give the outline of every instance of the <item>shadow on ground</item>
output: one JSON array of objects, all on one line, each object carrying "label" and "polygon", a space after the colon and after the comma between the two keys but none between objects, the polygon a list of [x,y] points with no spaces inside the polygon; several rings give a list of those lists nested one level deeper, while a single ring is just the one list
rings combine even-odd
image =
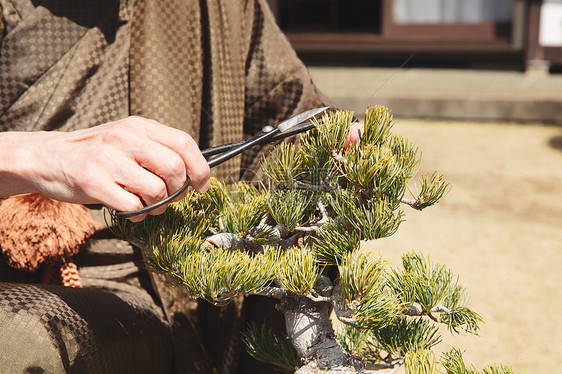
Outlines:
[{"label": "shadow on ground", "polygon": [[562,151],[562,135],[552,137],[548,142],[548,145],[553,148],[558,150]]}]

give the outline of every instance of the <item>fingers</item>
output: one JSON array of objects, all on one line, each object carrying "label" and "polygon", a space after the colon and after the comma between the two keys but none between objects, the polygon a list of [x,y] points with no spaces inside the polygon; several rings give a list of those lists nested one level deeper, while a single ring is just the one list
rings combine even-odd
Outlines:
[{"label": "fingers", "polygon": [[348,138],[344,146],[344,149],[346,149],[350,147],[350,146],[358,143],[360,138],[360,134],[364,131],[364,127],[363,123],[359,122],[355,122],[351,127],[349,133]]},{"label": "fingers", "polygon": [[[129,192],[137,196],[148,206],[161,201],[181,188],[186,182],[187,174],[190,178],[190,183],[199,193],[208,190],[210,170],[206,160],[202,155],[195,141],[185,132],[166,126],[154,121],[138,117],[130,117],[115,124],[113,128],[107,128],[109,139],[115,141],[130,158],[131,163],[124,169],[120,170],[115,181]],[[166,206],[152,210],[149,214],[161,214],[166,210]],[[134,217],[135,222],[145,217],[139,215]],[[185,197],[187,191],[175,199],[175,201]],[[122,211],[131,211],[139,208],[136,208]]]},{"label": "fingers", "polygon": [[[186,172],[190,179],[190,182],[193,188],[200,192],[204,192],[209,188],[210,184],[209,180],[210,174],[210,169],[206,160],[203,156],[198,146],[191,136],[182,131],[153,122],[151,126],[147,127],[147,135],[153,140],[169,148],[182,158],[184,163]],[[164,127],[166,131],[162,131]]]},{"label": "fingers", "polygon": [[175,152],[168,148],[157,143],[147,143],[141,148],[136,149],[133,156],[135,161],[141,166],[157,176],[164,181],[167,195],[171,195],[181,188],[186,181],[186,167],[182,158]]},{"label": "fingers", "polygon": [[[101,163],[96,167],[90,168],[83,173],[77,172],[78,176],[77,180],[79,185],[86,186],[83,190],[86,196],[79,202],[88,203],[101,203],[112,209],[121,212],[130,212],[161,201],[168,196],[166,185],[162,179],[141,166],[133,160],[121,157],[117,154],[101,156],[96,160]],[[148,212],[154,215],[163,213],[166,209],[166,205]],[[136,222],[145,218],[146,214],[131,217],[132,221]],[[115,160],[111,165],[108,159]]]},{"label": "fingers", "polygon": [[[117,181],[117,184],[124,185],[127,191],[137,196],[141,199],[145,206],[153,205],[163,200],[168,197],[167,187],[165,182],[161,178],[149,171],[138,166],[131,166],[125,177],[126,182]],[[154,215],[162,214],[166,210],[167,206],[166,205],[152,210],[147,214]]]},{"label": "fingers", "polygon": [[[126,189],[116,184],[107,184],[111,187],[103,193],[102,201],[104,201],[104,205],[119,212],[128,212],[140,209],[144,206],[140,198],[136,195],[127,191]],[[127,218],[133,222],[139,222],[146,218],[147,214],[142,214]]]}]

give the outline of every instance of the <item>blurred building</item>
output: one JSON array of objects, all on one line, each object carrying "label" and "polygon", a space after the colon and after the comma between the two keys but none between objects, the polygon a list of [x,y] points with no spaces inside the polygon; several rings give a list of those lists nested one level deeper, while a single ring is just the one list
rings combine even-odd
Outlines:
[{"label": "blurred building", "polygon": [[415,52],[417,64],[469,67],[501,67],[528,69],[545,69],[562,66],[562,0],[268,0],[277,20],[302,58],[309,63],[343,62],[387,64],[395,66]]}]

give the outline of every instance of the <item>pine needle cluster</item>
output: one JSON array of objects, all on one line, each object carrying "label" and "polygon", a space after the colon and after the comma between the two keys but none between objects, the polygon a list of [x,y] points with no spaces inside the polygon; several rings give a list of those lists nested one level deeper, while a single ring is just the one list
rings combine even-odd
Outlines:
[{"label": "pine needle cluster", "polygon": [[[342,330],[338,337],[342,345],[349,348],[350,354],[362,357],[366,362],[386,364],[392,366],[405,360],[413,352],[429,350],[442,341],[438,325],[445,322],[450,328],[451,332],[457,333],[461,331],[476,334],[482,318],[463,304],[464,296],[464,289],[458,285],[456,278],[442,265],[432,264],[421,255],[414,253],[403,254],[403,269],[390,269],[381,257],[356,252],[345,256],[339,268],[342,293],[348,309],[353,311],[354,324]],[[453,313],[459,316],[452,327],[451,321]]]},{"label": "pine needle cluster", "polygon": [[[419,193],[405,197],[410,181],[416,176],[419,163],[418,149],[405,138],[391,133],[393,121],[390,111],[383,107],[371,107],[365,113],[364,130],[356,144],[346,146],[350,128],[355,120],[352,112],[340,111],[327,114],[302,138],[300,148],[290,144],[280,144],[260,162],[268,181],[257,187],[242,183],[228,186],[214,179],[205,195],[190,191],[184,200],[172,204],[165,213],[134,224],[110,215],[111,225],[116,233],[142,247],[147,265],[152,271],[161,274],[171,285],[185,287],[191,296],[206,300],[216,305],[224,305],[237,296],[253,294],[281,298],[288,296],[331,304],[337,316],[347,327],[339,333],[338,339],[348,355],[366,363],[381,363],[389,367],[406,362],[409,372],[436,373],[438,363],[428,351],[442,340],[436,324],[446,324],[451,332],[477,333],[481,317],[467,307],[464,289],[450,271],[413,252],[403,256],[403,269],[391,269],[382,257],[361,252],[360,241],[388,237],[395,233],[403,220],[403,206],[421,210],[437,203],[448,193],[449,186],[440,175],[421,176]],[[270,362],[285,370],[294,370],[302,361],[287,340],[276,337],[267,329],[251,326],[243,337],[249,352],[259,360]],[[315,288],[325,267],[336,267],[339,275],[321,296]],[[456,373],[458,357],[452,354],[442,361],[448,373]],[[502,368],[495,367],[486,373],[509,373]]]},{"label": "pine needle cluster", "polygon": [[408,253],[403,256],[403,271],[394,271],[391,276],[390,284],[396,294],[407,308],[420,308],[419,314],[428,316],[434,320],[439,320],[434,314],[440,314],[440,321],[446,323],[451,331],[457,332],[461,329],[468,333],[478,334],[478,324],[483,320],[478,314],[465,307],[466,298],[464,289],[450,271],[446,269],[443,265],[433,264],[418,253]]},{"label": "pine needle cluster", "polygon": [[480,370],[475,369],[472,365],[467,365],[464,361],[462,354],[458,349],[453,348],[449,352],[445,352],[439,360],[432,351],[424,350],[413,351],[406,357],[405,364],[406,374],[514,374],[513,370],[509,367],[499,364],[492,364]]},{"label": "pine needle cluster", "polygon": [[250,355],[259,361],[269,363],[275,365],[278,370],[289,371],[293,371],[301,365],[301,359],[290,341],[279,337],[269,328],[265,324],[258,328],[254,323],[250,323],[247,330],[243,334],[243,340]]}]

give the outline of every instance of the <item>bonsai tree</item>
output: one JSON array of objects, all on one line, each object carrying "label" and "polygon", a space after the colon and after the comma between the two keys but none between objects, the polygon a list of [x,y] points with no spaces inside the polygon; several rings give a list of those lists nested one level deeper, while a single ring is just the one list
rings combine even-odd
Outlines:
[{"label": "bonsai tree", "polygon": [[[407,373],[479,373],[475,369],[465,367],[460,350],[453,350],[438,359],[431,349],[440,342],[439,324],[445,324],[451,333],[477,333],[482,318],[465,304],[465,291],[453,274],[442,265],[435,264],[421,254],[414,252],[403,254],[403,268],[392,268],[383,257],[361,250],[361,241],[387,237],[395,233],[403,219],[403,207],[421,210],[440,202],[450,187],[438,173],[420,177],[418,191],[409,191],[410,180],[415,177],[419,163],[418,149],[405,138],[391,133],[393,118],[385,107],[373,107],[366,111],[363,132],[357,144],[346,147],[347,136],[354,121],[353,113],[341,111],[325,115],[301,140],[300,148],[287,142],[279,145],[260,163],[268,181],[258,186],[240,183],[228,186],[215,179],[206,194],[191,193],[183,200],[172,205],[164,215],[150,217],[137,224],[112,216],[113,227],[119,235],[143,248],[149,269],[159,274],[173,287],[186,287],[190,295],[220,306],[226,304],[238,295],[260,295],[278,300],[277,309],[285,316],[286,334],[277,337],[267,326],[250,325],[243,335],[249,353],[259,360],[275,364],[279,369],[299,373],[393,373],[403,364]],[[485,368],[481,373],[511,373],[511,369],[498,365]]]}]

